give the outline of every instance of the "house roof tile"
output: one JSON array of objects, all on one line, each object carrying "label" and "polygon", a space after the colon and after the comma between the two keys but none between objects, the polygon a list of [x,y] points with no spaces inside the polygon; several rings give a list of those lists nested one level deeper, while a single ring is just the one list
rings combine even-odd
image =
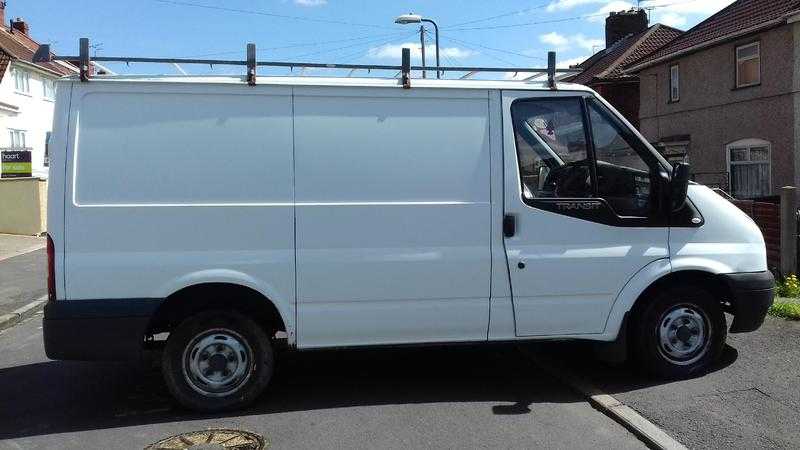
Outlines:
[{"label": "house roof tile", "polygon": [[644,56],[649,54],[681,35],[682,31],[662,24],[656,24],[641,32],[627,36],[610,47],[594,55],[582,63],[578,67],[585,70],[581,73],[568,79],[571,82],[585,84],[601,79],[614,79],[626,76],[623,71],[631,62],[638,60]]},{"label": "house roof tile", "polygon": [[638,70],[687,52],[706,47],[725,39],[734,37],[748,31],[755,31],[772,27],[784,22],[786,18],[794,13],[800,12],[800,0],[738,0],[697,25],[651,54],[629,64],[630,70]]},{"label": "house roof tile", "polygon": [[[17,31],[13,31],[6,27],[0,27],[0,50],[4,56],[11,60],[20,60],[34,65],[43,70],[58,76],[71,75],[77,73],[77,68],[74,69],[63,63],[55,62],[33,63],[33,56],[40,45],[29,37]],[[0,80],[2,78],[4,71],[0,73]],[[4,62],[0,59],[0,63]],[[6,60],[5,65],[8,65]]]}]

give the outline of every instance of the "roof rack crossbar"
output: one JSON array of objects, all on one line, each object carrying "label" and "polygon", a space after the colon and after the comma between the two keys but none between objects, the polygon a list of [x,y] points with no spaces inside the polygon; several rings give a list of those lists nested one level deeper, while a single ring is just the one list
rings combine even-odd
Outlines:
[{"label": "roof rack crossbar", "polygon": [[[548,52],[548,64],[547,68],[513,67],[430,66],[414,66],[410,64],[410,49],[403,49],[403,57],[401,66],[393,65],[349,64],[282,61],[257,61],[256,56],[256,45],[251,43],[247,45],[246,60],[199,59],[185,58],[137,57],[113,56],[100,56],[90,57],[89,52],[89,40],[81,37],[79,56],[59,56],[51,54],[49,45],[42,45],[34,58],[34,62],[48,62],[56,60],[78,62],[82,81],[89,81],[91,74],[91,61],[127,63],[190,64],[216,66],[247,66],[247,81],[251,86],[256,83],[256,67],[278,67],[307,69],[312,68],[350,70],[349,77],[355,70],[383,70],[401,72],[405,86],[406,74],[410,85],[411,72],[425,70],[445,72],[460,72],[465,74],[460,79],[468,79],[480,73],[515,73],[532,74],[524,80],[530,80],[546,74],[549,87],[555,89],[558,80],[566,75],[580,73],[577,69],[557,68],[556,63],[556,52]],[[408,60],[404,59],[408,50]]]}]

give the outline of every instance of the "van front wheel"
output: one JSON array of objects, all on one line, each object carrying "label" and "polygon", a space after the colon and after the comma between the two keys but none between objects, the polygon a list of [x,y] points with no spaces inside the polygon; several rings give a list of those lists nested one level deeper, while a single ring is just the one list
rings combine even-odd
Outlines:
[{"label": "van front wheel", "polygon": [[170,334],[164,351],[162,368],[166,383],[171,393],[181,405],[193,410],[211,412],[239,409],[253,402],[263,391],[270,380],[274,365],[273,352],[267,336],[263,329],[250,319],[234,312],[224,311],[208,311],[186,319]]},{"label": "van front wheel", "polygon": [[654,375],[665,378],[686,378],[702,374],[721,354],[727,334],[726,320],[718,300],[709,292],[697,286],[688,285],[662,290],[649,299],[635,316],[632,328],[631,345],[635,358],[642,368]]}]

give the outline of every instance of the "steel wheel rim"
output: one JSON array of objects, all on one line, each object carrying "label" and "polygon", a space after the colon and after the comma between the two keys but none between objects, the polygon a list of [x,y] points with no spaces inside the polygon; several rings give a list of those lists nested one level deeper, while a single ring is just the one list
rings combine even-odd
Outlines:
[{"label": "steel wheel rim", "polygon": [[711,331],[710,322],[703,310],[693,305],[676,305],[664,313],[659,322],[657,333],[659,353],[673,364],[682,365],[689,365],[701,359],[709,349]]},{"label": "steel wheel rim", "polygon": [[205,331],[195,336],[185,348],[183,355],[183,376],[192,389],[204,396],[213,397],[222,397],[231,395],[241,389],[249,378],[253,364],[253,353],[246,340],[239,334],[229,329],[215,329]]}]

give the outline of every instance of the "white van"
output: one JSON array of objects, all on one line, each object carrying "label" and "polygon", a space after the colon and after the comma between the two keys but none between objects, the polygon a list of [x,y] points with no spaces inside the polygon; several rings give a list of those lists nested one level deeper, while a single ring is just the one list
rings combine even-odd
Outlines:
[{"label": "white van", "polygon": [[685,377],[700,373],[719,356],[728,330],[725,312],[733,315],[730,332],[751,332],[761,325],[773,298],[774,279],[768,270],[762,232],[747,215],[706,187],[690,183],[687,165],[667,163],[619,113],[587,87],[559,83],[556,90],[538,82],[418,79],[408,90],[396,79],[266,77],[249,87],[240,77],[107,77],[60,80],[51,154],[48,203],[50,299],[45,309],[44,340],[49,358],[75,360],[137,359],[144,350],[163,348],[163,372],[171,393],[186,407],[212,411],[240,407],[254,400],[270,382],[277,348],[307,349],[414,344],[569,339],[626,343],[638,364],[661,377]]}]

